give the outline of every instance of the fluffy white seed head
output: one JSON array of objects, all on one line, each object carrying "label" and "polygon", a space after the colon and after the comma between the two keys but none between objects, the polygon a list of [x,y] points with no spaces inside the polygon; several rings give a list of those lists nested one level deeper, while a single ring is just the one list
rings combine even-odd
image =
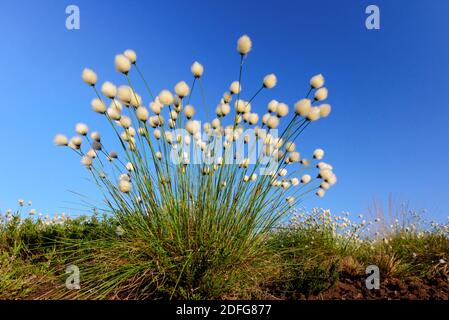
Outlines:
[{"label": "fluffy white seed head", "polygon": [[311,107],[311,101],[308,99],[302,99],[295,103],[295,110],[296,114],[301,116],[303,117],[307,117],[310,111]]},{"label": "fluffy white seed head", "polygon": [[92,158],[86,155],[81,158],[81,162],[84,166],[89,167],[92,165]]},{"label": "fluffy white seed head", "polygon": [[184,112],[185,116],[189,119],[191,119],[195,113],[195,110],[193,106],[191,105],[187,105],[186,107],[185,105]]},{"label": "fluffy white seed head", "polygon": [[331,105],[329,104],[322,104],[319,106],[320,112],[320,117],[323,118],[327,117],[330,114],[331,110]]},{"label": "fluffy white seed head", "polygon": [[256,113],[251,113],[249,117],[248,121],[251,125],[255,125],[259,120],[259,115]]},{"label": "fluffy white seed head", "polygon": [[103,83],[101,89],[102,93],[107,97],[112,99],[113,98],[116,96],[117,92],[117,87],[112,83],[108,81],[107,81]]},{"label": "fluffy white seed head", "polygon": [[128,181],[124,179],[123,179],[119,181],[119,190],[123,193],[128,193],[130,192],[132,187],[131,182]]},{"label": "fluffy white seed head", "polygon": [[316,193],[317,196],[321,198],[324,197],[325,193],[325,190],[321,188],[320,187]]},{"label": "fluffy white seed head", "polygon": [[197,78],[201,77],[204,71],[204,68],[199,62],[195,61],[192,65],[191,67],[191,71],[195,78]]},{"label": "fluffy white seed head", "polygon": [[287,115],[289,110],[288,105],[284,103],[280,103],[277,105],[276,112],[278,117],[283,117]]},{"label": "fluffy white seed head", "polygon": [[200,123],[197,121],[190,120],[186,123],[185,128],[191,135],[195,135],[200,129]]},{"label": "fluffy white seed head", "polygon": [[223,116],[225,116],[230,113],[231,109],[230,105],[226,103],[225,104],[221,104],[221,112]]},{"label": "fluffy white seed head", "polygon": [[159,94],[158,99],[159,97],[159,102],[163,104],[164,105],[170,105],[172,104],[174,99],[172,93],[168,90],[162,90]]},{"label": "fluffy white seed head", "polygon": [[149,113],[147,109],[145,107],[141,106],[136,109],[136,117],[141,121],[147,121],[149,117]]},{"label": "fluffy white seed head", "polygon": [[268,121],[271,116],[269,113],[267,113],[263,115],[262,119],[262,123],[266,125],[267,125]]},{"label": "fluffy white seed head", "polygon": [[273,129],[277,128],[279,124],[279,118],[275,116],[270,116],[267,121],[266,126],[267,124],[268,128]]},{"label": "fluffy white seed head", "polygon": [[96,73],[92,70],[88,68],[84,68],[82,72],[82,78],[85,83],[89,85],[94,86],[95,85],[97,81],[97,77]]},{"label": "fluffy white seed head", "polygon": [[185,97],[185,96],[189,95],[190,91],[190,89],[186,82],[184,81],[179,81],[175,86],[174,90],[177,95],[181,98]]},{"label": "fluffy white seed head", "polygon": [[306,174],[302,176],[301,179],[301,183],[306,184],[310,182],[311,180],[311,176],[308,174]]},{"label": "fluffy white seed head", "polygon": [[124,51],[123,55],[133,64],[135,64],[137,59],[137,56],[135,51],[131,49],[128,49]]},{"label": "fluffy white seed head", "polygon": [[163,107],[159,101],[157,100],[158,101],[151,102],[150,105],[150,109],[157,115],[159,115],[161,112],[162,107]]},{"label": "fluffy white seed head", "polygon": [[162,158],[162,153],[158,151],[158,153],[157,151],[155,155],[158,160],[161,160]]},{"label": "fluffy white seed head", "polygon": [[120,124],[123,128],[127,129],[131,127],[132,122],[130,118],[127,116],[122,116],[120,119]]},{"label": "fluffy white seed head", "polygon": [[268,89],[270,89],[276,86],[277,82],[277,76],[276,78],[275,74],[269,74],[265,76],[263,82],[263,86]]},{"label": "fluffy white seed head", "polygon": [[298,178],[295,177],[291,179],[291,182],[292,186],[296,186],[300,184],[298,183],[300,183]]},{"label": "fluffy white seed head", "polygon": [[133,94],[131,88],[128,86],[123,85],[119,87],[118,86],[117,95],[117,96],[119,99],[121,101],[127,105],[128,105],[131,103]]},{"label": "fluffy white seed head", "polygon": [[252,47],[252,42],[250,38],[246,35],[242,35],[238,40],[237,44],[237,48],[238,52],[242,55],[246,55],[247,54],[251,51]]},{"label": "fluffy white seed head", "polygon": [[285,146],[287,152],[291,152],[295,151],[296,147],[296,144],[294,142],[290,141],[286,143]]},{"label": "fluffy white seed head", "polygon": [[103,101],[102,101],[98,98],[94,98],[91,102],[91,104],[92,110],[98,113],[102,114],[106,112],[106,106]]},{"label": "fluffy white seed head", "polygon": [[322,74],[317,74],[310,79],[310,83],[311,87],[316,89],[321,88],[324,84],[325,80]]},{"label": "fluffy white seed head", "polygon": [[67,146],[68,144],[68,139],[65,135],[59,134],[57,134],[54,138],[54,144],[58,146]]},{"label": "fluffy white seed head", "polygon": [[134,167],[132,163],[130,162],[129,161],[126,165],[126,169],[129,171],[134,171]]},{"label": "fluffy white seed head", "polygon": [[310,121],[315,121],[319,119],[320,117],[320,108],[318,107],[312,107],[309,112],[307,116],[307,119]]},{"label": "fluffy white seed head", "polygon": [[115,120],[120,120],[121,116],[121,114],[119,110],[117,108],[113,107],[109,107],[107,110],[107,114],[110,119]]},{"label": "fluffy white seed head", "polygon": [[313,157],[318,160],[321,160],[324,156],[324,150],[322,149],[315,149],[313,153]]},{"label": "fluffy white seed head", "polygon": [[216,129],[220,128],[220,126],[221,124],[219,119],[217,118],[216,118],[211,122],[212,128]]},{"label": "fluffy white seed head", "polygon": [[99,142],[101,141],[101,136],[99,132],[95,131],[90,134],[92,135],[90,135],[93,140]]},{"label": "fluffy white seed head", "polygon": [[158,140],[161,138],[161,131],[159,129],[155,129],[153,133],[154,133],[155,138]]},{"label": "fluffy white seed head", "polygon": [[271,100],[268,104],[268,111],[271,113],[275,113],[277,109],[277,107],[279,103],[278,101],[273,99],[274,100]]},{"label": "fluffy white seed head", "polygon": [[115,66],[116,70],[122,73],[127,74],[129,71],[131,67],[131,62],[125,55],[121,54],[115,56]]},{"label": "fluffy white seed head", "polygon": [[279,176],[283,177],[287,175],[287,170],[284,168],[280,170],[278,174]]},{"label": "fluffy white seed head", "polygon": [[291,160],[289,161],[293,163],[295,162],[299,162],[300,160],[300,153],[295,151],[293,152],[291,152],[288,159]]},{"label": "fluffy white seed head", "polygon": [[79,134],[84,136],[87,135],[88,131],[88,126],[86,124],[82,123],[77,123],[75,127],[75,131]]},{"label": "fluffy white seed head", "polygon": [[240,85],[239,81],[233,81],[230,86],[229,89],[232,94],[239,94],[241,91],[241,83]]},{"label": "fluffy white seed head", "polygon": [[82,142],[82,138],[78,136],[74,136],[76,137],[71,138],[68,144],[68,146],[74,150],[79,150],[81,146]]},{"label": "fluffy white seed head", "polygon": [[324,100],[326,99],[328,95],[328,91],[327,88],[323,87],[316,91],[314,96],[315,100],[320,101]]}]

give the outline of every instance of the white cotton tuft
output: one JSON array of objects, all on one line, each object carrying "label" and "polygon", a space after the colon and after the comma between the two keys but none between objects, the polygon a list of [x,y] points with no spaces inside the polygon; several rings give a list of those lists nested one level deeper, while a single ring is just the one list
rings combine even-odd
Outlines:
[{"label": "white cotton tuft", "polygon": [[321,198],[324,197],[325,193],[325,190],[321,188],[320,187],[316,193],[317,196]]},{"label": "white cotton tuft", "polygon": [[141,121],[147,121],[149,117],[149,113],[147,109],[145,107],[141,106],[136,109],[136,117]]},{"label": "white cotton tuft", "polygon": [[285,146],[287,152],[291,152],[295,151],[296,147],[296,144],[294,142],[290,141],[286,143]]},{"label": "white cotton tuft", "polygon": [[250,38],[246,35],[242,35],[238,40],[237,44],[237,48],[238,52],[242,55],[246,55],[247,54],[251,51],[252,47],[252,42]]},{"label": "white cotton tuft", "polygon": [[196,61],[192,64],[191,69],[191,71],[195,78],[200,78],[202,75],[204,71],[204,67],[198,62]]},{"label": "white cotton tuft", "polygon": [[279,176],[283,177],[287,175],[287,171],[284,167],[284,169],[281,169],[278,174]]},{"label": "white cotton tuft", "polygon": [[265,124],[269,127],[267,128],[273,129],[277,128],[279,124],[279,118],[275,116],[270,116],[267,121],[267,124]]},{"label": "white cotton tuft", "polygon": [[54,144],[58,146],[67,146],[68,144],[68,139],[65,135],[59,134],[57,134],[54,138]]},{"label": "white cotton tuft", "polygon": [[324,156],[324,150],[322,149],[315,149],[313,153],[313,157],[318,160],[321,160]]},{"label": "white cotton tuft", "polygon": [[119,110],[117,108],[113,107],[109,107],[107,110],[107,114],[110,119],[115,120],[120,120],[121,116],[121,114]]},{"label": "white cotton tuft", "polygon": [[179,81],[175,86],[174,90],[177,95],[181,98],[185,97],[185,96],[189,95],[190,91],[190,89],[186,82],[184,81]]},{"label": "white cotton tuft", "polygon": [[127,116],[122,116],[120,119],[120,124],[123,128],[127,129],[130,128],[130,127],[132,123],[131,119]]},{"label": "white cotton tuft", "polygon": [[292,162],[299,162],[300,160],[300,153],[295,151],[293,152],[291,152],[288,159]]},{"label": "white cotton tuft", "polygon": [[119,181],[119,190],[123,193],[129,193],[131,190],[132,186],[130,182],[127,180],[123,179]]},{"label": "white cotton tuft", "polygon": [[197,121],[190,120],[186,123],[185,128],[191,135],[195,135],[200,129],[200,123]]},{"label": "white cotton tuft", "polygon": [[319,106],[320,112],[320,117],[324,118],[328,116],[330,114],[331,110],[331,105],[327,104],[322,104]]},{"label": "white cotton tuft", "polygon": [[151,102],[150,105],[150,109],[157,115],[159,115],[161,112],[162,107],[163,107],[159,101],[158,99],[157,101]]},{"label": "white cotton tuft", "polygon": [[300,183],[298,178],[295,177],[291,179],[291,182],[292,186],[296,186],[300,184],[298,183]]},{"label": "white cotton tuft", "polygon": [[132,171],[134,171],[134,167],[132,163],[130,162],[129,161],[126,165],[126,169],[131,172]]},{"label": "white cotton tuft", "polygon": [[155,138],[158,140],[161,138],[161,131],[159,129],[155,129],[153,133],[154,133]]},{"label": "white cotton tuft", "polygon": [[132,99],[132,91],[130,87],[128,86],[123,85],[119,87],[117,91],[117,95],[118,99],[127,105],[128,105],[131,103]]},{"label": "white cotton tuft", "polygon": [[161,160],[162,158],[162,153],[158,151],[158,153],[157,151],[155,155],[158,160]]},{"label": "white cotton tuft", "polygon": [[248,121],[251,125],[255,125],[259,120],[259,115],[256,113],[251,113],[249,117]]},{"label": "white cotton tuft", "polygon": [[172,93],[168,90],[162,90],[159,94],[158,99],[159,97],[159,102],[163,104],[164,105],[170,105],[172,104],[174,99]]},{"label": "white cotton tuft", "polygon": [[90,134],[92,135],[90,135],[93,140],[99,142],[101,141],[101,136],[99,132],[95,131]]},{"label": "white cotton tuft", "polygon": [[98,98],[94,98],[91,102],[91,104],[92,110],[98,113],[102,114],[106,112],[106,107],[103,101],[102,101]]},{"label": "white cotton tuft", "polygon": [[310,84],[312,88],[318,89],[322,87],[323,86],[325,81],[323,76],[322,74],[318,74],[314,76],[310,79]]},{"label": "white cotton tuft", "polygon": [[88,131],[88,126],[86,124],[82,123],[77,123],[75,127],[75,131],[79,134],[84,136],[87,135]]},{"label": "white cotton tuft", "polygon": [[274,100],[271,100],[268,104],[268,111],[271,113],[275,113],[277,109],[277,107],[279,103],[278,101],[273,99]]},{"label": "white cotton tuft", "polygon": [[315,121],[319,119],[320,119],[320,108],[318,107],[312,107],[309,112],[307,116],[307,119],[310,121]]},{"label": "white cotton tuft", "polygon": [[193,106],[191,105],[186,105],[184,109],[184,113],[187,118],[187,119],[191,119],[195,113],[195,110]]},{"label": "white cotton tuft", "polygon": [[284,103],[280,103],[277,105],[276,112],[278,117],[283,117],[287,115],[289,110],[288,105]]},{"label": "white cotton tuft", "polygon": [[327,98],[328,94],[328,89],[324,87],[322,87],[316,91],[314,96],[315,100],[320,101],[325,100]]},{"label": "white cotton tuft", "polygon": [[303,117],[307,117],[310,111],[311,107],[311,101],[308,99],[302,99],[295,103],[295,110],[296,114],[301,116]]},{"label": "white cotton tuft", "polygon": [[268,89],[270,89],[276,86],[277,82],[277,76],[276,78],[275,74],[269,74],[265,76],[263,82],[263,86]]},{"label": "white cotton tuft", "polygon": [[124,51],[123,55],[133,64],[135,64],[137,59],[137,55],[135,51],[131,49],[128,49]]},{"label": "white cotton tuft", "polygon": [[311,176],[308,174],[306,174],[302,176],[301,179],[301,183],[306,184],[310,182],[311,180]]},{"label": "white cotton tuft", "polygon": [[129,71],[131,67],[131,62],[125,55],[121,54],[115,56],[115,66],[116,70],[124,74],[127,74]]},{"label": "white cotton tuft", "polygon": [[86,155],[87,156],[83,156],[81,159],[81,162],[84,166],[89,167],[92,165],[92,158],[90,158],[90,157]]},{"label": "white cotton tuft", "polygon": [[96,85],[97,77],[96,73],[92,70],[88,68],[84,68],[82,72],[82,78],[85,83],[92,86]]},{"label": "white cotton tuft", "polygon": [[267,113],[263,115],[262,119],[262,123],[266,125],[267,125],[268,121],[271,116],[269,113]]},{"label": "white cotton tuft", "polygon": [[109,98],[111,98],[111,99],[115,97],[117,93],[117,87],[112,83],[108,81],[107,81],[103,83],[102,86],[101,90],[103,94],[104,95]]},{"label": "white cotton tuft", "polygon": [[240,85],[239,81],[233,81],[230,86],[229,89],[232,94],[239,94],[241,91],[241,83]]}]

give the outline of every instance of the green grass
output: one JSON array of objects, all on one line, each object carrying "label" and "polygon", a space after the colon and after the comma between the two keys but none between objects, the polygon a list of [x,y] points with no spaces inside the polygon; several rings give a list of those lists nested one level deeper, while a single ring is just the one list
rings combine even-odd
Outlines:
[{"label": "green grass", "polygon": [[[276,297],[281,298],[293,298],[299,293],[307,295],[320,293],[330,288],[338,281],[342,274],[363,275],[365,267],[371,264],[379,266],[382,276],[402,278],[411,277],[423,279],[449,277],[448,266],[440,261],[449,259],[449,239],[446,233],[439,231],[419,232],[391,231],[388,235],[389,241],[365,239],[357,240],[352,235],[344,236],[333,231],[329,222],[306,222],[285,224],[271,231],[268,238],[258,244],[257,255],[240,247],[241,252],[233,256],[219,244],[222,240],[200,243],[204,246],[189,250],[165,239],[160,252],[154,251],[161,243],[156,246],[148,244],[148,235],[139,229],[132,228],[120,221],[124,232],[120,235],[116,232],[119,222],[113,218],[67,219],[63,225],[55,224],[44,227],[40,221],[28,219],[21,221],[16,218],[0,226],[0,299],[227,299],[236,298],[255,299]],[[69,290],[65,288],[65,267],[73,264],[80,268],[81,290]]]}]

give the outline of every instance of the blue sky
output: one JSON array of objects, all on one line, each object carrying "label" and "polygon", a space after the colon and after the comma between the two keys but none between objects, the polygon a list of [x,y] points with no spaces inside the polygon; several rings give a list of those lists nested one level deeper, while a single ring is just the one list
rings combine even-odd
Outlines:
[{"label": "blue sky", "polygon": [[[91,91],[81,82],[80,73],[85,66],[96,69],[100,82],[110,80],[118,82],[120,78],[113,67],[113,56],[128,48],[137,50],[141,67],[155,91],[171,87],[180,80],[191,79],[190,65],[196,59],[205,65],[204,80],[208,99],[215,103],[230,83],[238,77],[238,55],[235,51],[236,39],[244,32],[252,37],[254,45],[246,66],[245,79],[249,93],[255,91],[264,75],[273,71],[278,77],[278,86],[260,97],[252,107],[263,113],[269,100],[276,98],[292,105],[304,94],[310,76],[320,72],[325,75],[333,111],[330,117],[310,126],[299,144],[304,154],[322,146],[339,177],[338,183],[323,199],[309,198],[306,207],[317,206],[356,213],[365,212],[374,198],[386,201],[390,195],[418,209],[426,208],[432,217],[443,221],[449,214],[448,178],[449,150],[447,140],[449,136],[448,82],[449,62],[449,1],[383,1],[294,1],[288,0],[266,1],[94,1],[4,1],[0,3],[0,34],[2,42],[0,53],[2,104],[0,171],[0,209],[16,208],[18,198],[33,199],[33,207],[42,212],[79,212],[66,207],[80,207],[67,202],[79,202],[79,198],[67,190],[73,190],[98,199],[99,195],[74,153],[54,147],[52,141],[54,134],[60,132],[72,134],[75,123],[82,121],[103,133],[107,126],[90,109]],[[65,27],[65,7],[70,4],[78,5],[81,12],[81,29],[69,31]],[[371,3],[380,7],[381,30],[365,29],[365,9]]]}]

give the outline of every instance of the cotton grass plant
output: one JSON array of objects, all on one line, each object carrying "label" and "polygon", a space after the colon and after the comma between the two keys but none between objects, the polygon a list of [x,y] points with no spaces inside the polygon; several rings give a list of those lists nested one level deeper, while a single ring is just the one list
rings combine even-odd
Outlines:
[{"label": "cotton grass plant", "polygon": [[[100,115],[99,120],[108,121],[117,141],[105,144],[99,132],[91,132],[86,124],[78,123],[75,128],[76,135],[70,139],[60,133],[54,137],[54,144],[69,148],[77,154],[103,195],[106,209],[117,221],[120,232],[95,241],[74,244],[67,254],[81,269],[82,284],[80,292],[68,292],[68,296],[96,298],[112,296],[135,298],[148,298],[157,293],[180,298],[213,298],[232,293],[233,288],[250,286],[267,260],[266,242],[272,230],[306,195],[314,193],[321,198],[337,181],[331,165],[323,161],[324,151],[317,148],[310,158],[303,158],[297,148],[297,139],[310,124],[329,115],[332,106],[324,102],[328,94],[322,74],[313,77],[304,89],[305,95],[290,107],[286,103],[272,99],[268,105],[266,114],[259,115],[253,106],[259,96],[270,94],[269,90],[277,86],[278,78],[272,73],[263,78],[259,89],[254,93],[245,93],[243,80],[248,57],[253,47],[251,39],[245,35],[237,41],[237,49],[240,59],[237,78],[219,100],[215,111],[216,117],[207,123],[195,118],[200,107],[207,114],[212,113],[205,104],[194,107],[190,98],[199,91],[204,96],[203,78],[205,69],[201,63],[195,62],[191,65],[192,79],[178,82],[172,91],[163,88],[156,96],[153,84],[149,85],[140,69],[136,53],[132,49],[116,55],[114,62],[116,70],[122,75],[125,84],[117,85],[107,80],[99,86],[96,72],[87,68],[82,71],[82,80],[93,89],[92,110]],[[138,93],[130,73],[135,73],[146,89],[145,93]]]}]

